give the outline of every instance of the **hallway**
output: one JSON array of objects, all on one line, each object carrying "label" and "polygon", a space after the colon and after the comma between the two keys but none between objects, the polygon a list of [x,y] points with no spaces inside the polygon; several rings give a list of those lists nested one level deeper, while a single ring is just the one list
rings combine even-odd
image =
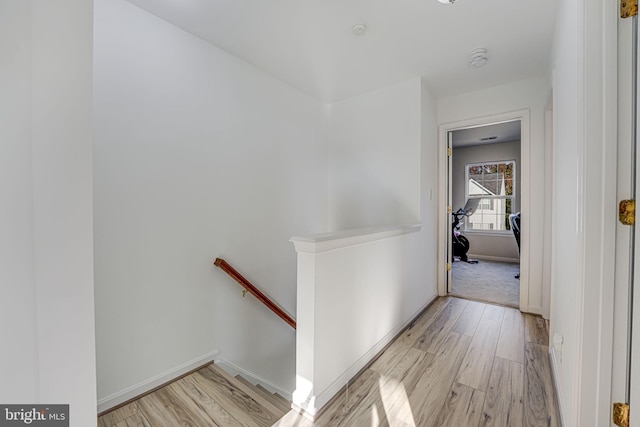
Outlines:
[{"label": "hallway", "polygon": [[434,302],[416,322],[390,345],[379,358],[360,374],[325,410],[313,424],[292,410],[276,425],[281,427],[385,425],[396,426],[558,426],[559,424],[548,356],[548,331],[544,320],[539,317],[521,313],[514,309],[455,298],[440,298]]},{"label": "hallway", "polygon": [[313,424],[293,410],[286,413],[287,405],[277,404],[249,386],[239,383],[215,365],[208,366],[133,402],[99,417],[99,427],[137,426],[152,427],[182,425],[215,426],[240,425],[267,427],[284,414],[273,426],[286,427],[363,426],[467,427],[472,426],[555,426],[559,424],[548,356],[548,334],[545,320],[534,315],[522,314],[515,309],[450,297],[438,299],[367,368],[362,371],[326,408]]}]

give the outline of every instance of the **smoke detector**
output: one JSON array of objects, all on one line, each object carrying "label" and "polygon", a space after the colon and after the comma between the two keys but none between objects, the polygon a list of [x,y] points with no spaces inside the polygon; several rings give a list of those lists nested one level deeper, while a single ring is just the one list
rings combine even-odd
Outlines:
[{"label": "smoke detector", "polygon": [[367,29],[366,25],[362,24],[357,24],[353,26],[352,29],[353,34],[357,36],[361,36],[365,34],[367,30]]},{"label": "smoke detector", "polygon": [[488,62],[487,51],[485,48],[478,48],[471,51],[469,55],[469,66],[475,68],[479,68],[483,66]]}]

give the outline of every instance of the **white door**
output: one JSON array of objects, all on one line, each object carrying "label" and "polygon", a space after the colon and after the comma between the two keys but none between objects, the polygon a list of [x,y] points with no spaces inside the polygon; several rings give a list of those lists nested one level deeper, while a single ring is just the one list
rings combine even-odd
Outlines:
[{"label": "white door", "polygon": [[[630,403],[631,409],[630,426],[640,427],[640,315],[640,291],[634,292],[635,285],[640,281],[640,239],[636,239],[636,227],[618,223],[616,235],[616,266],[613,363],[612,380],[612,402]],[[638,164],[637,135],[639,131],[637,116],[637,86],[633,79],[638,79],[637,56],[637,18],[619,20],[618,33],[618,70],[619,101],[618,120],[618,155],[617,200],[636,199],[636,189],[640,183],[636,173],[636,165]]]}]

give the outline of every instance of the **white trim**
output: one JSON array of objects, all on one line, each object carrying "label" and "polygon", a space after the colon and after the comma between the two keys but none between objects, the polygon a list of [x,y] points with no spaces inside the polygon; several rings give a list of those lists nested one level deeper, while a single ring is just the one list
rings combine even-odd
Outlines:
[{"label": "white trim", "polygon": [[505,230],[501,231],[495,230],[488,230],[484,231],[480,230],[465,230],[464,234],[467,235],[487,236],[514,239],[514,233],[510,230]]},{"label": "white trim", "polygon": [[543,307],[540,307],[529,305],[527,310],[526,313],[534,314],[539,315],[544,318],[544,311]]},{"label": "white trim", "polygon": [[521,261],[517,258],[500,257],[484,255],[468,254],[469,257],[472,258],[480,260],[493,261],[499,262],[518,263]]},{"label": "white trim", "polygon": [[273,393],[277,393],[286,399],[290,401],[292,400],[292,392],[284,389],[278,386],[261,376],[245,369],[233,362],[223,359],[216,359],[214,363],[232,376],[240,375],[245,379],[254,385],[259,384],[268,390]]},{"label": "white trim", "polygon": [[[629,404],[636,412],[640,402],[640,374],[637,362],[640,351],[640,340],[638,334],[640,330],[640,293],[637,289],[640,278],[640,237],[638,234],[638,226],[637,223],[634,227],[635,236],[633,236],[632,243],[634,248],[632,285],[631,289],[627,288],[627,298],[631,299],[632,306],[628,307],[628,303],[616,308],[627,312],[628,322],[627,331],[631,332],[631,343],[626,345],[628,354],[631,361],[631,366],[628,373],[629,383]],[[640,55],[637,55],[636,62],[636,90],[634,94],[637,98],[635,102],[636,111],[633,117],[633,124],[632,128],[636,133],[636,137],[632,139],[632,143],[637,147],[640,128],[640,97],[637,78],[638,67],[640,64]],[[634,198],[638,197],[639,180],[640,174],[636,174],[635,181],[635,191]],[[637,169],[640,162],[640,151],[636,147],[635,152],[635,164]],[[638,27],[637,17],[633,22],[636,32]],[[636,43],[640,42],[640,30],[636,35]],[[616,328],[616,332],[620,331]]]},{"label": "white trim", "polygon": [[218,350],[213,351],[152,377],[99,400],[97,411],[99,413],[106,411],[116,406],[146,393],[155,388],[171,381],[186,373],[206,364],[214,361],[214,356],[218,354]]},{"label": "white trim", "polygon": [[325,389],[317,395],[312,395],[307,397],[304,402],[295,402],[292,407],[307,418],[313,421],[318,414],[322,412],[323,407],[346,385],[391,342],[399,334],[419,316],[439,296],[435,296],[422,306],[411,316],[388,333],[355,362]]},{"label": "white trim", "polygon": [[294,243],[296,252],[313,253],[319,253],[355,245],[417,232],[421,230],[421,224],[412,224],[408,225],[399,225],[389,226],[369,227],[332,232],[315,234],[307,236],[294,236],[289,239]]},{"label": "white trim", "polygon": [[556,395],[556,402],[558,407],[558,411],[560,418],[560,425],[565,426],[567,425],[565,421],[561,405],[562,399],[561,383],[559,376],[559,370],[558,359],[556,355],[555,349],[552,345],[549,352],[549,356],[552,373],[552,379]]},{"label": "white trim", "polygon": [[[446,284],[447,272],[447,236],[451,232],[450,217],[447,211],[447,136],[450,131],[518,120],[521,122],[521,132],[520,191],[521,197],[520,210],[525,218],[530,215],[530,184],[531,180],[530,167],[530,109],[525,109],[441,124],[439,126],[439,135],[438,170],[439,182],[438,235],[438,294],[442,296],[447,294]],[[530,232],[529,221],[523,221],[521,239],[521,267],[520,298],[519,307],[521,311],[529,312],[529,259],[530,255],[529,240]]]},{"label": "white trim", "polygon": [[545,319],[550,320],[553,283],[554,259],[553,253],[555,245],[555,234],[556,232],[554,223],[555,201],[556,188],[555,177],[556,166],[555,165],[556,157],[554,116],[555,106],[554,88],[555,86],[555,70],[551,77],[551,87],[545,111],[545,148],[544,173],[545,177],[544,190],[544,207],[543,248],[542,303],[544,311],[542,315]]}]

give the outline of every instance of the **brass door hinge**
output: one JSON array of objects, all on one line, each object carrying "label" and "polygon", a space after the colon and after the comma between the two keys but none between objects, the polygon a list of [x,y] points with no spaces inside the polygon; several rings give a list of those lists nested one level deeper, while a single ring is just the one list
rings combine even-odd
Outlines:
[{"label": "brass door hinge", "polygon": [[635,200],[622,200],[619,204],[619,220],[622,224],[627,225],[635,225]]},{"label": "brass door hinge", "polygon": [[621,0],[620,5],[620,14],[621,18],[626,18],[636,16],[638,11],[637,0]]},{"label": "brass door hinge", "polygon": [[452,267],[451,263],[447,263],[446,266],[447,271],[451,271]]},{"label": "brass door hinge", "polygon": [[622,403],[613,403],[613,411],[612,420],[614,424],[620,427],[629,427],[629,418],[630,408],[628,404]]},{"label": "brass door hinge", "polygon": [[452,213],[452,206],[447,206],[447,213],[450,214]]},{"label": "brass door hinge", "polygon": [[447,156],[450,157],[452,156],[452,150],[449,146],[449,148],[447,148]]}]

